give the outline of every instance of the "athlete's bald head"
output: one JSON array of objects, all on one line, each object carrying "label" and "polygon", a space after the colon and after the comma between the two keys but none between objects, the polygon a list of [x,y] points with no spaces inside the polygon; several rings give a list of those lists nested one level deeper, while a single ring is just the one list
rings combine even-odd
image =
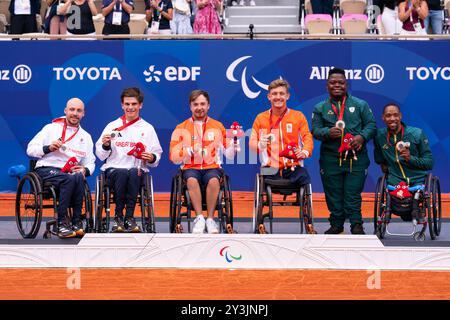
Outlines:
[{"label": "athlete's bald head", "polygon": [[80,99],[75,97],[70,99],[69,99],[66,104],[64,111],[68,125],[73,126],[77,126],[79,125],[81,120],[84,116],[85,112],[84,102]]}]

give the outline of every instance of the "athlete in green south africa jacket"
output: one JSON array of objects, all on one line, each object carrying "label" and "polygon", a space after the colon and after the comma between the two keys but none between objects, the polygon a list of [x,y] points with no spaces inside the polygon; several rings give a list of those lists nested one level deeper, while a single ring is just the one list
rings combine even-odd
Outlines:
[{"label": "athlete in green south africa jacket", "polygon": [[[387,128],[378,129],[374,142],[375,146],[374,153],[375,162],[380,165],[383,164],[387,165],[389,174],[387,183],[395,187],[399,182],[403,181],[412,186],[419,184],[423,184],[429,170],[432,170],[434,161],[428,140],[422,129],[414,127],[408,126],[402,123],[404,129],[403,136],[401,132],[389,136],[389,141]],[[394,147],[399,140],[410,143],[410,159],[408,162],[400,156],[398,150]]]},{"label": "athlete in green south africa jacket", "polygon": [[[333,112],[331,101],[340,111],[340,102],[332,101],[328,98],[326,100],[316,105],[313,111],[312,126],[312,132],[314,137],[322,142],[320,150],[320,165],[321,169],[325,167],[329,170],[335,171],[339,171],[341,167],[339,157],[341,156],[338,151],[341,144],[341,139],[330,139],[329,134],[330,128],[335,127],[339,117]],[[374,137],[376,132],[376,123],[372,111],[366,101],[347,94],[343,119],[345,123],[344,133],[350,133],[354,135],[360,135],[365,139],[362,149],[357,154],[358,160],[353,160],[352,166],[352,170],[364,170],[368,168],[370,161],[367,152],[366,143]],[[349,167],[350,160],[342,161],[342,166]]]}]

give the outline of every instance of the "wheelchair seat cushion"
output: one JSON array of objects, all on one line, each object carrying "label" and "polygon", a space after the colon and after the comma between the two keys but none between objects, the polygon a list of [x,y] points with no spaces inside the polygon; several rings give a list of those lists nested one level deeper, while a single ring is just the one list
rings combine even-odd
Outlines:
[{"label": "wheelchair seat cushion", "polygon": [[265,177],[264,182],[266,185],[270,185],[272,187],[287,189],[298,189],[298,185],[294,184],[288,179],[276,179],[266,178]]}]

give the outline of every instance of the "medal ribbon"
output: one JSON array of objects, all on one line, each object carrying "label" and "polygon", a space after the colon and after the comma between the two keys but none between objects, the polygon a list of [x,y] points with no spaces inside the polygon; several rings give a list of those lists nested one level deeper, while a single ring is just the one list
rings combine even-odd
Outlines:
[{"label": "medal ribbon", "polygon": [[[270,116],[269,121],[270,123],[269,134],[271,133],[272,129],[278,126],[287,112],[288,108],[286,108],[279,117],[275,123],[276,124],[273,124],[273,120],[272,115],[273,117],[272,110],[270,110]],[[270,162],[271,152],[271,148],[270,150],[268,149],[267,151],[269,159],[269,163]],[[281,173],[281,168],[280,170],[280,175]]]},{"label": "medal ribbon", "polygon": [[51,121],[55,123],[64,122],[62,133],[60,139],[63,144],[73,139],[76,134],[78,133],[80,126],[78,126],[76,131],[66,140],[65,139],[67,127],[68,126],[67,123],[66,118],[58,118]]},{"label": "medal ribbon", "polygon": [[279,117],[275,123],[276,124],[273,124],[272,111],[271,109],[270,114],[269,122],[270,120],[270,126],[269,133],[271,132],[273,128],[277,127],[282,120],[286,113],[288,109],[286,108]]},{"label": "medal ribbon", "polygon": [[[399,159],[397,147],[396,149],[397,138],[397,135],[398,134],[394,135],[394,147],[396,159],[396,161],[399,167],[403,177],[409,186],[409,179],[406,175],[402,166]],[[401,131],[401,138],[403,141],[404,128],[402,124]],[[387,134],[388,144],[392,146],[390,143],[390,137],[389,130]]]},{"label": "medal ribbon", "polygon": [[124,115],[119,118],[122,120],[123,125],[120,127],[113,129],[113,131],[121,131],[126,128],[130,126],[140,120],[141,118],[139,117],[127,123],[125,115]]},{"label": "medal ribbon", "polygon": [[[331,98],[330,101],[331,105],[334,113],[335,113],[338,118],[338,121],[341,121],[343,118],[345,109],[345,105],[347,96],[344,96],[344,98],[342,103],[340,106],[339,114],[336,106],[331,102]],[[342,130],[341,137],[341,146],[343,142],[344,133],[344,130]],[[340,162],[340,166],[342,166],[342,153],[340,153],[339,158]]]},{"label": "medal ribbon", "polygon": [[[202,123],[202,130],[201,141],[202,153],[203,151],[203,143],[206,130],[206,125],[208,118],[207,116],[206,116]],[[192,137],[193,139],[196,135],[196,133],[199,138],[200,136],[199,132],[198,134],[197,126],[196,126],[194,117],[192,117],[192,119],[194,127],[194,136]],[[194,140],[192,143],[192,146],[194,146]],[[194,157],[194,153],[191,157],[193,159]]]},{"label": "medal ribbon", "polygon": [[347,96],[344,96],[343,102],[342,103],[340,107],[339,114],[335,105],[330,101],[333,111],[336,115],[338,118],[338,120],[342,120],[344,115],[345,105]]}]

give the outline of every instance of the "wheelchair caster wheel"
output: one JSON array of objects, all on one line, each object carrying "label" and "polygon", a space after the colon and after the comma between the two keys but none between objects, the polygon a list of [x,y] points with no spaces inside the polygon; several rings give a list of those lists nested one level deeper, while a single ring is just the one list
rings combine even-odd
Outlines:
[{"label": "wheelchair caster wheel", "polygon": [[231,224],[227,224],[226,229],[226,230],[228,234],[232,234],[236,233],[236,230],[235,232]]},{"label": "wheelchair caster wheel", "polygon": [[317,230],[316,232],[312,224],[308,224],[306,227],[306,230],[307,234],[317,234]]},{"label": "wheelchair caster wheel", "polygon": [[175,233],[181,233],[183,232],[183,228],[181,224],[177,224],[175,228]]},{"label": "wheelchair caster wheel", "polygon": [[425,234],[421,232],[416,232],[413,236],[414,240],[417,241],[424,241],[425,239]]},{"label": "wheelchair caster wheel", "polygon": [[260,234],[266,234],[268,233],[265,228],[264,224],[260,224],[258,228],[259,235]]}]

